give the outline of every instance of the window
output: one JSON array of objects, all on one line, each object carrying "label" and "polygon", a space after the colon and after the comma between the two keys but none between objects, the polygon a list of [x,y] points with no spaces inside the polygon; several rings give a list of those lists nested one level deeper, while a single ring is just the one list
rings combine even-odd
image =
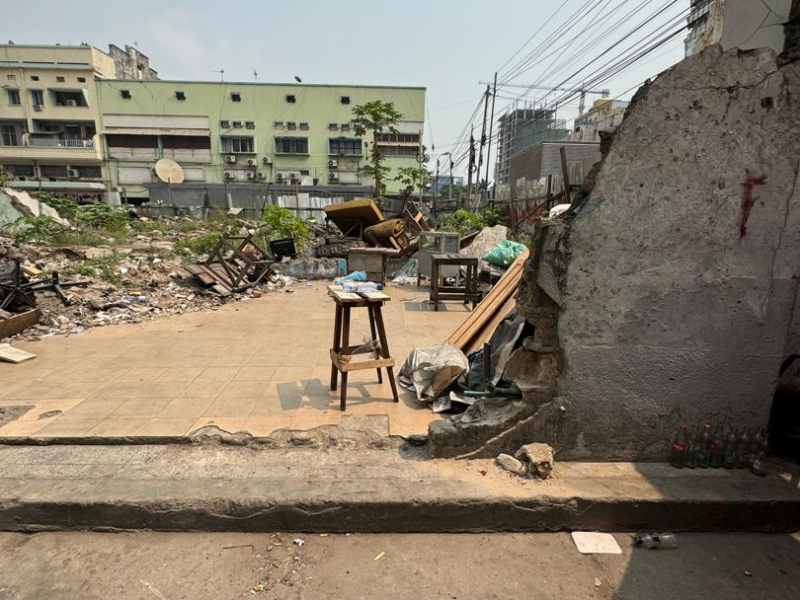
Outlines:
[{"label": "window", "polygon": [[181,101],[185,101],[186,99],[186,95],[184,91],[176,91],[175,94],[177,100]]},{"label": "window", "polygon": [[230,127],[230,122],[227,120],[221,120],[220,123],[220,127],[224,129],[229,129]]},{"label": "window", "polygon": [[308,170],[300,170],[299,172],[301,176],[308,176],[310,175],[310,171]]},{"label": "window", "polygon": [[306,122],[301,122],[299,125],[300,130],[304,130],[305,131],[309,130],[309,124]]},{"label": "window", "polygon": [[338,138],[334,139],[329,139],[329,155],[337,155],[362,156],[362,141],[358,138]]},{"label": "window", "polygon": [[130,90],[124,89],[120,91],[121,97],[124,99],[131,99],[132,96]]},{"label": "window", "polygon": [[275,137],[275,152],[278,154],[309,154],[308,138],[294,137]]},{"label": "window", "polygon": [[30,78],[33,81],[39,81],[40,79],[38,75],[31,75]]},{"label": "window", "polygon": [[254,138],[250,137],[222,137],[222,152],[227,153],[254,153]]},{"label": "window", "polygon": [[419,134],[405,134],[379,133],[376,138],[377,144],[386,143],[398,143],[419,144],[420,138]]},{"label": "window", "polygon": [[33,106],[44,106],[44,95],[42,90],[30,90],[31,98],[31,102]]},{"label": "window", "polygon": [[17,131],[15,126],[11,125],[2,125],[0,128],[0,133],[2,136],[2,146],[17,146],[18,144]]},{"label": "window", "polygon": [[379,133],[376,139],[380,154],[387,156],[416,156],[419,152],[420,134],[406,134],[400,133],[396,134],[388,133]]},{"label": "window", "polygon": [[234,121],[232,122],[233,128],[242,128],[242,122],[240,121]]},{"label": "window", "polygon": [[284,123],[280,121],[276,121],[274,124],[274,128],[279,130],[283,130],[284,128]]},{"label": "window", "polygon": [[341,126],[341,131],[349,131],[351,130],[351,126],[350,123],[342,123]]},{"label": "window", "polygon": [[53,96],[56,106],[84,107],[88,106],[86,99],[82,91],[72,91],[52,90]]},{"label": "window", "polygon": [[13,178],[28,177],[34,177],[33,167],[32,165],[14,164],[7,164],[3,166],[1,170]]},{"label": "window", "polygon": [[337,123],[329,123],[328,127],[329,131],[337,131],[339,126],[338,125]]},{"label": "window", "polygon": [[10,106],[19,106],[21,103],[19,90],[15,89],[7,89],[8,98],[8,102]]},{"label": "window", "polygon": [[348,96],[341,96],[340,100],[342,105],[349,105],[350,103],[350,97]]},{"label": "window", "polygon": [[11,80],[12,81],[16,80],[16,75],[12,74],[8,74],[7,76],[7,80]]},{"label": "window", "polygon": [[64,165],[40,165],[41,178],[49,178],[53,179],[58,178],[67,178],[67,167]]},{"label": "window", "polygon": [[386,145],[384,146],[379,146],[379,153],[385,156],[416,156],[419,152],[419,146],[396,146]]},{"label": "window", "polygon": [[255,129],[255,122],[251,121],[246,121],[245,123],[245,127],[248,129]]},{"label": "window", "polygon": [[297,124],[294,122],[287,122],[287,129],[290,130],[296,130],[297,128]]},{"label": "window", "polygon": [[102,178],[101,169],[99,166],[79,166],[78,169],[80,178],[97,179]]},{"label": "window", "polygon": [[292,94],[289,94],[285,96],[285,99],[287,103],[296,103],[296,96]]},{"label": "window", "polygon": [[56,79],[57,82],[62,82],[62,83],[66,81],[64,76],[57,76]]},{"label": "window", "polygon": [[86,82],[86,78],[84,77],[77,77],[77,81],[81,83],[85,83]]},{"label": "window", "polygon": [[231,92],[230,97],[232,102],[241,102],[241,93],[239,92]]}]

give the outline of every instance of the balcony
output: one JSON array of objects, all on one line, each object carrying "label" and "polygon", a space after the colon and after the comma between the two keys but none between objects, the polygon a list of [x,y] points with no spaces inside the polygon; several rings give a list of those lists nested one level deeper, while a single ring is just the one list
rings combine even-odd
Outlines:
[{"label": "balcony", "polygon": [[34,147],[57,148],[94,148],[94,139],[69,139],[38,137],[30,137],[26,140],[23,140],[24,145]]}]

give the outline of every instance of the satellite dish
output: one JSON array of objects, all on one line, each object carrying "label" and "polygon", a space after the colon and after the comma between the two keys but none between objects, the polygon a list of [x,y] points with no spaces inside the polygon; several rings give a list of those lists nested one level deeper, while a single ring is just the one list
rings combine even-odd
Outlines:
[{"label": "satellite dish", "polygon": [[160,180],[169,184],[176,183],[176,184],[183,183],[185,178],[184,172],[181,166],[173,160],[168,158],[162,158],[156,163],[155,168],[156,174]]}]

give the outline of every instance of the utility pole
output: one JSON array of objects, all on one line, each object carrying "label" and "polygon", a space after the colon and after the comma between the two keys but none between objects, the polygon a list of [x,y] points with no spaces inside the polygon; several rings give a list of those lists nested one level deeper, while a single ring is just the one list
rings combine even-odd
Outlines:
[{"label": "utility pole", "polygon": [[450,175],[449,198],[449,206],[452,206],[453,192],[453,187],[454,183],[453,176],[454,161],[452,159],[452,155],[450,155],[450,161],[449,159],[450,167]]},{"label": "utility pole", "polygon": [[473,131],[473,127],[471,126],[470,140],[469,157],[468,171],[467,194],[467,203],[471,199],[472,183],[472,176],[476,169],[475,160],[475,141]]},{"label": "utility pole", "polygon": [[480,183],[480,177],[483,160],[483,150],[486,143],[486,124],[488,109],[488,101],[490,93],[490,88],[487,84],[484,100],[484,110],[482,127],[480,145],[480,150],[477,168],[477,176],[478,194],[476,194],[476,202],[473,208],[477,209],[482,195]]},{"label": "utility pole", "polygon": [[[490,163],[491,143],[492,141],[496,94],[497,90],[497,72],[494,73],[494,81],[492,97],[492,104],[489,131],[489,136],[487,150],[487,154],[486,175],[485,179],[487,183],[487,198],[488,196],[488,187]],[[494,190],[493,195],[497,192]]]}]

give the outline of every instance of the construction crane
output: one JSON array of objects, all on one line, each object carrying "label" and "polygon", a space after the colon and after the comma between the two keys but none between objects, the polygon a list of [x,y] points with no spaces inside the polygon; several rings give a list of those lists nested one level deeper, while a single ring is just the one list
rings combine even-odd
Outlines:
[{"label": "construction crane", "polygon": [[[557,91],[580,92],[579,115],[584,114],[586,94],[598,94],[607,99],[610,95],[610,89],[587,89],[581,86],[573,87],[552,87],[507,83],[497,85],[500,87],[507,87],[534,90]],[[488,82],[479,82],[482,84],[492,85]]]}]

